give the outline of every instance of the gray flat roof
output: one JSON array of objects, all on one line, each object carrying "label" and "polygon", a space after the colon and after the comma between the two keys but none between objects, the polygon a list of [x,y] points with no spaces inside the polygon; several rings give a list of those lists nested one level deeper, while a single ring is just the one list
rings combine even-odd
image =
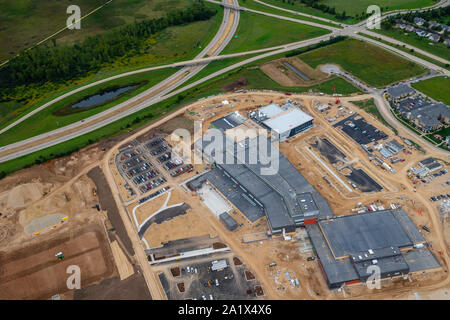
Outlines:
[{"label": "gray flat roof", "polygon": [[226,212],[225,212],[221,214],[220,213],[219,217],[225,224],[228,229],[228,230],[232,231],[236,229],[238,227],[238,223]]},{"label": "gray flat roof", "polygon": [[324,276],[329,285],[338,284],[358,279],[358,275],[350,260],[348,259],[344,259],[336,260],[327,244],[318,224],[313,224],[305,226],[310,238],[310,239],[319,258],[320,264],[323,270]]},{"label": "gray flat roof", "polygon": [[[418,248],[412,247],[405,252],[401,252],[395,243],[406,242],[408,237],[410,244],[424,242],[422,235],[404,210],[397,209],[395,210],[387,210],[341,217],[333,219],[332,223],[325,224],[327,229],[327,234],[323,228],[323,220],[316,224],[307,225],[306,229],[316,252],[326,280],[330,288],[336,288],[347,282],[356,280],[365,281],[369,275],[366,270],[368,266],[375,263],[379,265],[382,273],[382,277],[389,277],[414,272],[437,269],[441,267],[439,263],[430,250],[426,247]],[[352,256],[335,259],[330,247],[337,248],[342,252],[351,251]],[[375,223],[375,227],[368,226],[367,223]],[[390,231],[385,232],[380,230],[387,227]],[[379,221],[371,221],[372,216]],[[401,233],[395,235],[389,234],[393,232]],[[365,250],[357,250],[363,248]],[[354,244],[349,241],[354,241]]]},{"label": "gray flat roof", "polygon": [[414,93],[416,91],[407,85],[401,84],[394,87],[389,88],[387,91],[390,96],[394,98],[397,98],[402,96],[406,94]]},{"label": "gray flat roof", "polygon": [[430,158],[427,158],[419,162],[420,165],[425,166],[427,165],[435,162],[435,159],[432,157],[428,157]]},{"label": "gray flat roof", "polygon": [[211,121],[211,126],[217,129],[224,131],[231,129],[240,125],[246,120],[242,115],[237,112],[233,112],[221,118],[212,122]]},{"label": "gray flat roof", "polygon": [[[229,137],[225,136],[222,145],[218,145],[216,150],[208,149],[209,138],[195,143],[197,149],[202,149],[205,156],[212,161],[216,161],[218,167],[223,168],[230,175],[229,179],[238,183],[264,205],[265,212],[272,230],[279,230],[286,227],[294,227],[296,223],[301,224],[303,217],[332,217],[333,215],[327,202],[292,165],[285,156],[278,151],[268,138],[263,137],[259,142],[257,138],[242,141],[234,145]],[[273,150],[277,153],[278,165],[278,170],[265,176],[260,169],[270,167],[262,163],[270,163],[272,159],[270,155],[260,152],[261,143],[266,144],[266,150]],[[212,182],[219,190],[225,182]],[[231,157],[232,163],[225,161],[227,156]],[[237,158],[238,153],[242,153],[242,157]],[[250,164],[252,158],[256,160]]]},{"label": "gray flat roof", "polygon": [[264,210],[259,206],[252,203],[246,198],[242,194],[242,190],[238,187],[218,168],[215,168],[210,171],[202,176],[203,180],[207,179],[217,189],[235,206],[246,216],[249,221],[254,222],[261,218],[265,216]]},{"label": "gray flat roof", "polygon": [[378,211],[347,216],[338,217],[334,219],[319,221],[319,224],[336,258],[346,256],[350,254],[369,250],[370,249],[379,249],[394,246],[401,248],[413,246],[413,243],[399,222],[389,209],[385,211]]}]

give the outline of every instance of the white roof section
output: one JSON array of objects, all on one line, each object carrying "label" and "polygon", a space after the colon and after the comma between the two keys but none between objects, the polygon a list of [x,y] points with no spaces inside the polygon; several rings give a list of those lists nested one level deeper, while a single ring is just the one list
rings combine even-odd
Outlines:
[{"label": "white roof section", "polygon": [[216,260],[212,262],[211,270],[214,271],[223,269],[227,267],[227,261],[224,259],[220,260]]},{"label": "white roof section", "polygon": [[281,133],[291,130],[309,121],[313,120],[313,117],[298,109],[292,109],[278,116],[265,121],[263,123],[270,128],[280,134]]},{"label": "white roof section", "polygon": [[285,111],[277,104],[270,104],[266,106],[259,109],[258,111],[262,112],[263,113],[268,117],[266,118],[271,118]]}]

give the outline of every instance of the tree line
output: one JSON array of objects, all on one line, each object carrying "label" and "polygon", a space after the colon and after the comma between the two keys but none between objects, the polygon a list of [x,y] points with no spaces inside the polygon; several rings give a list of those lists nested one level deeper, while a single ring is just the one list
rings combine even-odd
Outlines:
[{"label": "tree line", "polygon": [[175,26],[197,21],[207,20],[216,14],[217,10],[208,7],[201,1],[193,3],[189,8],[173,10],[167,13],[165,17],[144,20],[130,24],[115,31],[89,37],[84,40],[73,45],[55,45],[45,44],[24,52],[14,58],[0,70],[0,86],[4,88],[11,88],[22,85],[45,83],[49,81],[58,82],[85,76],[90,72],[98,70],[106,63],[112,63],[116,58],[128,55],[134,55],[140,53],[144,46],[144,42],[151,36],[171,26]]},{"label": "tree line", "polygon": [[321,3],[321,0],[281,0],[281,2],[290,4],[291,5],[295,4],[295,2],[298,2],[304,4],[304,5],[315,9],[334,16],[339,20],[345,20],[351,17],[346,14],[346,10],[340,13],[338,13],[334,7],[331,7],[325,4]]}]

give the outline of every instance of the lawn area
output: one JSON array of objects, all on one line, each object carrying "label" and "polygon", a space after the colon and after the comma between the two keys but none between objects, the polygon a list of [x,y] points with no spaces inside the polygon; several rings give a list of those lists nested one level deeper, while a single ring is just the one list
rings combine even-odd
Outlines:
[{"label": "lawn area", "polygon": [[437,56],[445,59],[450,61],[450,51],[446,45],[442,42],[434,43],[426,38],[418,36],[417,34],[413,32],[407,33],[404,31],[396,29],[387,30],[385,29],[382,29],[374,31],[381,34],[395,39],[428,52]]},{"label": "lawn area", "polygon": [[430,97],[435,100],[440,101],[450,106],[450,78],[446,77],[436,77],[422,81],[412,84],[415,89],[421,92],[425,95]]},{"label": "lawn area", "polygon": [[389,124],[382,116],[378,110],[373,99],[374,98],[362,101],[351,101],[351,102],[362,109],[366,112],[373,115],[381,122],[386,126],[390,128],[397,136],[398,132],[398,131]]},{"label": "lawn area", "polygon": [[[280,0],[261,0],[262,2],[276,6],[282,8],[300,12],[303,13],[332,20],[339,22],[351,24],[356,22],[356,20],[349,18],[345,20],[339,20],[333,15],[324,12],[320,10],[309,7],[297,0],[292,1]],[[250,0],[241,0],[244,4]]]},{"label": "lawn area", "polygon": [[373,37],[369,35],[362,33],[358,33],[358,34],[367,38],[373,39],[385,44],[389,45],[398,49],[412,55],[424,60],[432,63],[443,68],[449,69],[449,66],[447,66],[443,63],[439,61],[437,61],[427,56],[420,54],[415,51],[413,52],[412,53],[410,49],[407,49],[410,47],[405,47],[385,41],[378,37]]},{"label": "lawn area", "polygon": [[298,57],[315,69],[319,65],[330,63],[338,64],[344,69],[368,84],[375,87],[383,87],[387,85],[425,73],[426,70],[420,66],[386,50],[359,40],[352,39],[343,41],[334,44],[301,54]]},{"label": "lawn area", "polygon": [[241,12],[239,24],[235,35],[222,53],[227,54],[247,51],[269,47],[295,42],[317,37],[330,33],[331,31],[298,23],[278,19],[266,16],[248,12]]},{"label": "lawn area", "polygon": [[[177,71],[174,69],[160,69],[117,79],[86,89],[57,102],[51,106],[32,116],[21,123],[0,135],[0,145],[5,145],[26,139],[67,125],[76,122],[105,110],[131,98],[163,80]],[[122,95],[118,98],[98,107],[62,116],[53,115],[56,111],[107,88],[114,86],[119,86],[121,87],[142,82],[147,82],[134,91]]]},{"label": "lawn area", "polygon": [[327,81],[322,84],[311,87],[300,88],[298,87],[284,87],[279,85],[268,77],[261,71],[254,67],[246,67],[230,73],[226,75],[220,76],[186,92],[161,102],[92,132],[73,139],[69,141],[23,157],[0,164],[0,177],[5,173],[10,173],[32,165],[36,163],[40,163],[53,158],[66,155],[76,151],[83,147],[105,138],[111,137],[141,127],[146,124],[181,106],[207,96],[222,93],[224,86],[244,77],[248,80],[248,89],[267,89],[296,92],[305,92],[310,90],[332,94],[334,84],[337,90],[345,94],[350,94],[360,91],[341,78],[334,78]]},{"label": "lawn area", "polygon": [[[0,29],[0,62],[7,59],[65,27],[68,16],[66,12],[68,5],[75,4],[80,7],[82,17],[103,4],[105,0],[79,0],[75,3],[71,0],[0,0],[0,19],[2,23]],[[115,0],[82,21],[80,30],[67,30],[57,36],[57,43],[72,43],[77,40],[81,40],[88,36],[98,34],[135,21],[163,16],[168,10],[188,7],[194,0]]]},{"label": "lawn area", "polygon": [[[352,24],[362,20],[361,14],[366,13],[367,8],[371,5],[379,5],[383,12],[401,9],[415,8],[431,6],[435,3],[433,0],[323,0],[319,1],[319,4],[324,4],[331,8],[335,8],[336,12],[340,14],[345,11],[348,18],[344,20],[338,20],[335,16],[305,5],[298,0],[289,1],[283,0],[262,0],[263,2],[283,8],[305,13],[349,24]],[[241,0],[244,4],[250,0]]]},{"label": "lawn area", "polygon": [[432,0],[359,0],[355,1],[347,0],[323,0],[320,2],[327,5],[330,7],[335,7],[337,12],[341,12],[345,11],[347,15],[353,16],[360,15],[366,12],[367,8],[371,5],[377,5],[382,8],[383,12],[401,9],[407,9],[427,7],[436,3]]},{"label": "lawn area", "polygon": [[[241,1],[241,6],[251,9],[270,13],[288,17],[300,20],[303,20],[321,24],[337,28],[341,28],[339,25],[326,22],[312,18],[291,13],[281,10],[275,9],[265,5],[258,3],[253,0],[243,0],[245,1]],[[285,8],[288,9],[292,10],[292,8]],[[281,8],[283,7],[279,6],[277,6]]]}]

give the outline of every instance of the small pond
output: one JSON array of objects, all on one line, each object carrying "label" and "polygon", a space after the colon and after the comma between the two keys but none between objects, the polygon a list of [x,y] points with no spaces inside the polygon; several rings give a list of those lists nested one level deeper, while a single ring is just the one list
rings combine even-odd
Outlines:
[{"label": "small pond", "polygon": [[100,94],[96,94],[88,97],[80,101],[73,105],[72,104],[72,108],[87,108],[104,103],[105,102],[113,99],[126,92],[138,87],[138,85],[130,85],[128,86],[127,86],[116,89],[109,90],[104,92]]}]

